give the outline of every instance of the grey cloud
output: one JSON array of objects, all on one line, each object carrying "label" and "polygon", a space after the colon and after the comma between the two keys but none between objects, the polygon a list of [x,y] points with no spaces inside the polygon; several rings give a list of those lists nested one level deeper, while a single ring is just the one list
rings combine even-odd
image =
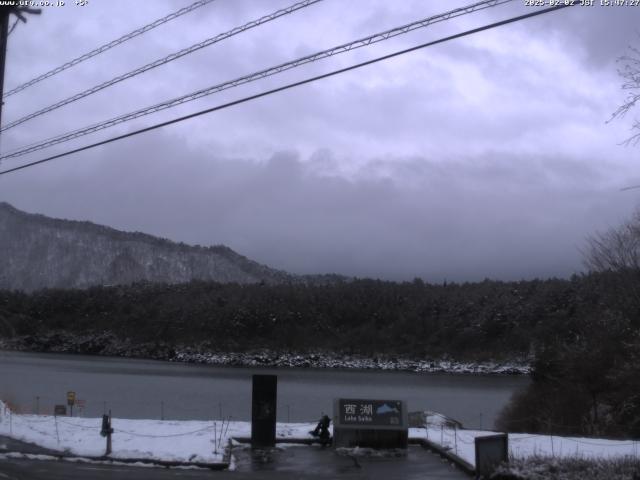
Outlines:
[{"label": "grey cloud", "polygon": [[620,56],[624,54],[627,47],[633,44],[638,45],[640,41],[639,33],[640,17],[640,10],[636,7],[598,6],[598,1],[595,7],[575,7],[562,18],[552,18],[549,23],[561,36],[563,43],[575,45],[584,52],[589,63],[595,68],[601,68],[611,64]]},{"label": "grey cloud", "polygon": [[[477,280],[485,277],[518,279],[554,275],[565,276],[582,269],[578,248],[593,228],[603,228],[630,212],[633,204],[621,193],[601,185],[599,170],[569,158],[519,158],[501,154],[437,162],[423,158],[381,158],[363,167],[369,171],[352,179],[318,173],[313,164],[333,155],[327,149],[304,161],[293,152],[278,153],[262,161],[246,159],[223,160],[202,151],[190,150],[172,135],[156,133],[134,142],[124,143],[66,161],[92,164],[92,169],[69,174],[50,182],[51,166],[1,182],[3,198],[23,208],[57,216],[91,220],[128,230],[140,230],[186,242],[204,244],[224,243],[259,261],[298,273],[335,272],[351,275],[404,279],[420,276],[432,281],[451,280]],[[100,186],[90,180],[95,177],[102,179]]]}]

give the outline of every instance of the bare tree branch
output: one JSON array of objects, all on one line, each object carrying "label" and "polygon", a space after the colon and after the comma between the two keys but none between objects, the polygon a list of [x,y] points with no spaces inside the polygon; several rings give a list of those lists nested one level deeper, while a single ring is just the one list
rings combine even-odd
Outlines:
[{"label": "bare tree branch", "polygon": [[[626,96],[622,104],[612,113],[610,118],[605,123],[609,123],[615,119],[621,119],[640,102],[640,47],[628,46],[629,53],[616,59],[619,66],[617,71],[623,82],[620,89],[630,92]],[[635,118],[631,130],[637,132],[621,143],[627,146],[640,144],[640,121]]]},{"label": "bare tree branch", "polygon": [[631,219],[619,227],[610,229],[603,233],[599,232],[587,238],[587,249],[583,252],[585,265],[591,271],[601,272],[606,271],[640,270],[640,210],[638,210]]}]

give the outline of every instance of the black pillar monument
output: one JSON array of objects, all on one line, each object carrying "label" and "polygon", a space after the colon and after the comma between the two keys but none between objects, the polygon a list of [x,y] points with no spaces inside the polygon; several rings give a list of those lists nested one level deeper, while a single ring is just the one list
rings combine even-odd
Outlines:
[{"label": "black pillar monument", "polygon": [[276,427],[277,399],[277,375],[253,375],[252,390],[252,410],[251,443],[252,447],[275,447]]}]

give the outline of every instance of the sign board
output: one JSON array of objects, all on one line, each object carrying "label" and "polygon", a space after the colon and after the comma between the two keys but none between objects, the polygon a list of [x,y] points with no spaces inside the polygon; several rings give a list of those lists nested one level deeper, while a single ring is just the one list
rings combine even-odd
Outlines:
[{"label": "sign board", "polygon": [[66,405],[55,405],[54,408],[54,415],[56,416],[61,415],[66,416],[67,414],[67,409]]},{"label": "sign board", "polygon": [[401,448],[408,448],[408,415],[406,402],[399,400],[353,399],[334,399],[334,426],[334,446],[341,447]]},{"label": "sign board", "polygon": [[475,462],[477,475],[488,478],[493,472],[499,464],[508,461],[508,434],[498,434],[475,438]]},{"label": "sign board", "polygon": [[343,426],[349,425],[366,426],[387,426],[400,427],[407,424],[403,421],[404,409],[403,402],[395,400],[373,400],[351,399],[339,399],[339,419],[338,423]]},{"label": "sign board", "polygon": [[75,401],[75,405],[80,409],[84,409],[86,405],[86,401],[82,399],[76,399]]},{"label": "sign board", "polygon": [[67,394],[67,405],[72,406],[75,404],[76,394],[74,391],[68,391]]}]

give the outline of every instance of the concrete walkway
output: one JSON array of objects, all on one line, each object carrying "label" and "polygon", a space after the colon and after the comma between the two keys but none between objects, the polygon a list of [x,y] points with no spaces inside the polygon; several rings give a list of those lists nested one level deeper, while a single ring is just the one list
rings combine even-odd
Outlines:
[{"label": "concrete walkway", "polygon": [[[247,472],[260,473],[255,478],[282,478],[282,473],[290,473],[292,478],[388,479],[404,479],[408,480],[419,479],[468,479],[468,477],[449,462],[419,446],[410,446],[406,455],[392,456],[348,456],[337,453],[332,448],[312,447],[283,447],[264,452],[252,450],[248,447],[234,447],[234,453],[237,463],[237,472]],[[274,476],[266,476],[273,472]]]},{"label": "concrete walkway", "polygon": [[59,456],[60,452],[44,448],[35,444],[25,442],[0,435],[0,454],[8,452],[18,452],[26,454],[37,455]]},{"label": "concrete walkway", "polygon": [[167,479],[183,478],[188,479],[206,478],[247,480],[252,479],[281,480],[306,479],[323,479],[330,478],[356,480],[407,479],[460,480],[470,478],[449,463],[419,446],[410,446],[406,456],[392,457],[350,457],[338,454],[333,450],[319,447],[283,446],[266,451],[253,450],[243,446],[237,446],[233,448],[236,461],[236,471],[187,470],[176,468],[139,467],[124,465],[105,465],[101,464],[4,458],[0,462],[0,479],[21,480],[112,479],[124,480]]}]

